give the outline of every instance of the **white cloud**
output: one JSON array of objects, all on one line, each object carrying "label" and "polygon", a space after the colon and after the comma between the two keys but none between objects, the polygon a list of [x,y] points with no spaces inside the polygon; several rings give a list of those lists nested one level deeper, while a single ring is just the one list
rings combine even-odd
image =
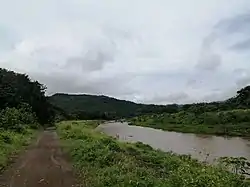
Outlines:
[{"label": "white cloud", "polygon": [[[5,41],[0,43],[0,66],[29,74],[47,85],[49,94],[56,92],[104,94],[120,98],[143,102],[160,103],[169,103],[173,102],[182,103],[222,99],[228,96],[228,90],[236,90],[239,84],[243,86],[248,83],[248,78],[240,78],[236,75],[234,70],[239,68],[249,71],[249,48],[244,50],[236,50],[232,47],[249,40],[249,21],[247,12],[250,2],[246,0],[217,0],[206,1],[192,0],[187,1],[181,0],[174,1],[170,0],[112,0],[108,1],[94,0],[40,0],[36,1],[28,0],[19,1],[15,0],[4,1],[0,0],[0,40]],[[237,30],[232,29],[236,26]]]}]

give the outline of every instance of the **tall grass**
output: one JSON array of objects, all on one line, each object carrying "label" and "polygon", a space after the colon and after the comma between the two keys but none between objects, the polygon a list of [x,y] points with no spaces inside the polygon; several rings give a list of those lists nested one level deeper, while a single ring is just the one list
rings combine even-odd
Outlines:
[{"label": "tall grass", "polygon": [[34,132],[36,131],[27,129],[21,133],[20,133],[13,131],[1,130],[0,133],[0,172],[4,170],[8,164],[11,159],[11,156],[18,153],[18,152],[22,150],[23,146],[27,145],[34,136],[35,133]]},{"label": "tall grass", "polygon": [[228,172],[219,167],[204,165],[195,160],[191,159],[190,156],[183,156],[152,149],[150,146],[139,143],[122,143],[101,133],[97,132],[93,129],[93,123],[89,125],[90,122],[78,122],[64,122],[57,124],[57,131],[64,143],[66,151],[70,154],[75,167],[79,173],[83,186],[90,187],[154,187],[238,187],[247,187],[247,185],[240,176]]}]

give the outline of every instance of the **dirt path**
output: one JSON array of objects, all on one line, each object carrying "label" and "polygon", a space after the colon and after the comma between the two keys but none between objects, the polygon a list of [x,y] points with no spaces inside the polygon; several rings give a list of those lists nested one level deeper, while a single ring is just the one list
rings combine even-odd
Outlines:
[{"label": "dirt path", "polygon": [[41,133],[36,142],[28,148],[26,152],[22,154],[12,166],[5,172],[0,177],[0,187],[63,187],[76,187],[76,181],[74,178],[71,165],[66,161],[65,157],[61,151],[57,134],[53,131],[45,131]]}]

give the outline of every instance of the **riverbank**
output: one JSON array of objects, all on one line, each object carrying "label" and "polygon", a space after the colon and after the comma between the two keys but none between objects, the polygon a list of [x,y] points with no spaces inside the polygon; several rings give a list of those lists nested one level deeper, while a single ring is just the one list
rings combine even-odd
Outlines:
[{"label": "riverbank", "polygon": [[177,187],[181,186],[186,187],[204,186],[211,187],[244,187],[248,186],[240,177],[226,171],[221,168],[209,166],[202,164],[188,156],[182,156],[171,153],[167,153],[152,149],[150,146],[139,143],[134,144],[130,143],[122,143],[117,141],[113,138],[107,136],[94,130],[95,124],[85,121],[76,122],[62,122],[57,125],[57,130],[59,135],[63,141],[65,146],[65,150],[71,155],[71,158],[82,180],[82,184],[85,186],[97,187],[98,186],[155,186],[159,187],[162,186]]},{"label": "riverbank", "polygon": [[185,133],[206,134],[226,136],[235,136],[250,137],[250,130],[249,126],[250,122],[250,110],[231,110],[233,111],[212,112],[196,113],[182,112],[171,114],[165,113],[157,115],[146,115],[132,118],[128,120],[130,125],[149,127],[159,129],[170,131],[181,132]]},{"label": "riverbank", "polygon": [[2,172],[6,167],[9,163],[14,155],[16,155],[22,150],[24,146],[28,145],[32,139],[35,135],[36,134],[34,130],[26,129],[25,132],[20,133],[12,131],[2,130],[0,133],[0,172]]}]

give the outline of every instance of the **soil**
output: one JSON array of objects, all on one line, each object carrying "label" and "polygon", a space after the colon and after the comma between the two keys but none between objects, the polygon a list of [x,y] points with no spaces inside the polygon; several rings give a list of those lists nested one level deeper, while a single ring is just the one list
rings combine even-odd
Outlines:
[{"label": "soil", "polygon": [[67,157],[63,153],[60,146],[58,137],[55,131],[51,130],[48,130],[41,133],[38,138],[36,142],[29,146],[25,152],[19,156],[15,162],[0,176],[0,187],[74,187],[79,186],[74,175],[71,164],[68,161]]}]

